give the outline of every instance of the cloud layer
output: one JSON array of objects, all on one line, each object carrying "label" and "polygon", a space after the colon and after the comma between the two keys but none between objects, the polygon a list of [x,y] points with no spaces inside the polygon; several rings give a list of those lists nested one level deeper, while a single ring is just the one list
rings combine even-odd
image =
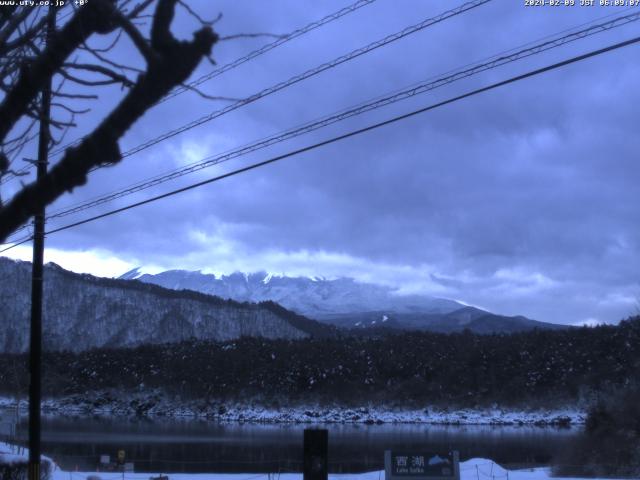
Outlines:
[{"label": "cloud layer", "polygon": [[[639,165],[637,161],[638,47],[632,47],[466,100],[346,141],[49,238],[48,245],[70,257],[81,251],[95,259],[94,272],[115,273],[104,265],[197,269],[218,272],[263,270],[296,275],[344,276],[396,286],[409,293],[421,292],[460,300],[504,314],[521,314],[540,320],[565,323],[614,322],[635,312],[640,294]],[[495,1],[248,106],[125,160],[121,166],[97,172],[89,185],[60,201],[56,207],[74,203],[333,112],[477,60],[585,22],[622,11],[598,8],[530,9],[518,3]],[[378,2],[299,39],[203,86],[209,94],[242,97],[451,7],[452,2]],[[633,24],[452,85],[431,93],[193,175],[115,205],[186,184],[465,92],[473,88],[632,36]],[[273,4],[222,2],[194,2],[194,7],[210,18],[222,10],[221,33],[287,32],[340,8],[343,2],[303,3],[292,1]],[[220,107],[189,92],[159,106],[142,120],[123,140],[123,150]],[[215,57],[221,65],[269,40],[228,41],[217,46]],[[177,18],[176,32],[186,35],[195,25],[184,15]],[[196,76],[212,68],[204,64]]]}]

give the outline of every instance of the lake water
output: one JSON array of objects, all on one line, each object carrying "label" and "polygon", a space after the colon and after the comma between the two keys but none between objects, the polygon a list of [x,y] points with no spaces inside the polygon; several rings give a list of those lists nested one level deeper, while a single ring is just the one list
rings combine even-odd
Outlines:
[{"label": "lake water", "polygon": [[[188,419],[66,418],[43,418],[43,452],[51,457],[65,470],[95,471],[100,455],[107,454],[114,460],[118,450],[125,450],[127,461],[133,461],[137,472],[274,472],[301,471],[303,431],[311,425],[290,425],[226,424]],[[556,454],[569,447],[580,434],[579,428],[502,427],[480,426],[374,425],[341,425],[321,425],[329,431],[329,459],[331,472],[358,472],[383,469],[383,454],[386,449],[414,451],[458,449],[461,461],[475,457],[490,458],[505,466],[518,467],[548,465]],[[26,440],[26,424],[20,424],[18,435]]]}]

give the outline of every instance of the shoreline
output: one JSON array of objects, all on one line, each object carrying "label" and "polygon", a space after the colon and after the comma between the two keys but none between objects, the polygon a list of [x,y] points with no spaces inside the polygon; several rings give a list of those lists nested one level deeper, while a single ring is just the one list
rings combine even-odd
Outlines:
[{"label": "shoreline", "polygon": [[[522,480],[550,480],[555,478],[552,467],[548,466],[520,469],[513,469],[507,468],[488,458],[475,457],[459,462],[459,468],[460,480],[475,480],[480,478]],[[283,480],[303,480],[303,473],[277,473],[271,472],[257,473],[175,473],[163,474],[148,472],[134,472],[126,473],[126,478],[133,480],[146,480],[163,475],[172,480],[241,480],[254,479],[269,480],[276,478]],[[84,471],[76,471],[62,470],[52,459],[43,456],[42,459],[49,464],[50,472],[50,480],[67,480],[71,478],[91,478],[107,480],[119,480],[124,477],[124,473],[112,472]],[[26,464],[28,459],[28,450],[24,449],[21,453],[14,452],[14,446],[0,442],[0,464]],[[360,473],[349,473],[343,474],[329,473],[328,478],[332,480],[347,480],[351,479],[366,480],[378,480],[384,476],[385,470],[373,470]],[[583,477],[560,477],[569,480],[588,480]],[[590,477],[590,480],[600,480],[604,478],[614,478],[616,477]]]},{"label": "shoreline", "polygon": [[[355,407],[311,405],[273,408],[253,403],[246,404],[214,402],[204,405],[202,401],[176,402],[154,395],[130,395],[115,397],[95,394],[85,397],[77,395],[53,399],[48,397],[42,401],[42,416],[101,417],[134,417],[154,419],[171,418],[207,420],[232,423],[333,424],[399,424],[517,426],[561,427],[583,426],[587,413],[575,408],[535,409],[514,409],[498,408],[476,409],[469,408],[451,409],[432,407],[417,409],[367,406]],[[15,400],[0,396],[0,411],[15,408]],[[19,412],[28,413],[28,401],[20,400]]]},{"label": "shoreline", "polygon": [[[480,473],[489,478],[503,477],[521,480],[540,480],[550,478],[551,469],[547,467],[534,468],[526,470],[508,470],[491,460],[483,458],[472,458],[459,463],[460,479],[465,480],[473,480],[479,477]],[[126,478],[133,480],[146,480],[163,475],[174,480],[245,480],[249,478],[263,478],[267,480],[274,478],[289,480],[300,480],[304,477],[302,473],[277,473],[267,472],[259,474],[251,473],[178,473],[161,474],[148,472],[134,472],[126,472]],[[123,472],[73,471],[63,470],[51,459],[42,455],[43,462],[47,464],[49,480],[67,480],[74,477],[110,480],[118,480],[125,477]],[[15,450],[15,445],[0,442],[0,466],[12,466],[21,465],[26,471],[26,465],[28,461],[28,448],[20,452]],[[328,477],[335,480],[347,480],[353,478],[364,480],[378,480],[384,475],[384,471],[375,470],[358,473],[336,474],[331,472]]]}]

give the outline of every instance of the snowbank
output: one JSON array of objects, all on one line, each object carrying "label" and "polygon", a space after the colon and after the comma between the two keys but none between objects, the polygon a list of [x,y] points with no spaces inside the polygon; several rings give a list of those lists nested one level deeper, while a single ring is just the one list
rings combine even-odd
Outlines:
[{"label": "snowbank", "polygon": [[[8,466],[12,467],[27,466],[29,453],[28,449],[0,442],[0,468]],[[42,471],[53,472],[59,468],[57,466],[49,457],[41,456]]]},{"label": "snowbank", "polygon": [[[460,463],[461,480],[544,480],[552,478],[550,468],[539,468],[523,470],[506,470],[489,459],[475,458]],[[170,480],[302,480],[302,474],[173,474],[166,474]],[[92,480],[88,477],[95,476],[101,480],[122,480],[122,473],[67,472],[55,471],[52,480]],[[384,480],[384,471],[375,471],[359,474],[343,474],[329,475],[329,480]],[[161,474],[139,473],[124,473],[124,480],[146,480]],[[564,480],[583,480],[565,478]]]},{"label": "snowbank", "polygon": [[[479,458],[473,458],[460,463],[461,480],[544,480],[552,478],[550,468],[538,468],[522,470],[508,470],[489,459]],[[132,473],[76,472],[62,471],[50,458],[42,456],[43,460],[51,470],[51,480],[148,480],[152,477],[157,477],[163,473]],[[172,473],[166,475],[171,480],[302,480],[302,474],[276,474],[272,473],[256,474],[219,474],[215,473],[205,474],[194,474]],[[28,458],[28,449],[18,451],[17,447],[0,442],[0,463],[13,464],[27,463]],[[384,480],[384,471],[375,471],[358,474],[341,474],[329,475],[330,480]],[[563,477],[563,480],[583,480],[578,478],[572,479]],[[601,480],[591,478],[588,480]]]}]

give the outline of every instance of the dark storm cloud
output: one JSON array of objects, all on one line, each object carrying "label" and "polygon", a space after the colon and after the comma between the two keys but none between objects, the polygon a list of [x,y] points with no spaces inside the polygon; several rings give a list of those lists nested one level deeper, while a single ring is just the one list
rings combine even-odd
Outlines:
[{"label": "dark storm cloud", "polygon": [[[455,298],[500,312],[565,323],[588,320],[615,321],[633,312],[640,287],[637,272],[640,265],[637,198],[640,170],[637,155],[638,47],[633,47],[478,96],[406,121],[296,158],[52,237],[49,244],[59,249],[104,249],[132,263],[219,271],[236,268],[322,275],[344,275]],[[125,160],[122,165],[98,173],[94,181],[61,203],[78,201],[321,116],[527,42],[621,10],[592,8],[527,9],[518,2],[495,1],[309,80]],[[203,86],[210,94],[242,97],[453,6],[453,2],[379,2],[283,47]],[[259,160],[534,68],[632,36],[635,24],[465,81],[248,157]],[[229,2],[193,2],[209,18],[222,11],[221,33],[268,31],[286,32],[344,6],[342,2],[280,2],[276,4]],[[125,137],[123,150],[219,107],[188,93],[159,106]],[[258,46],[258,41],[237,41],[218,44],[214,55],[221,65]],[[244,164],[240,160],[171,184],[176,187]],[[193,28],[193,23],[181,17],[175,30],[184,36]],[[194,77],[211,68],[203,64]]]}]

